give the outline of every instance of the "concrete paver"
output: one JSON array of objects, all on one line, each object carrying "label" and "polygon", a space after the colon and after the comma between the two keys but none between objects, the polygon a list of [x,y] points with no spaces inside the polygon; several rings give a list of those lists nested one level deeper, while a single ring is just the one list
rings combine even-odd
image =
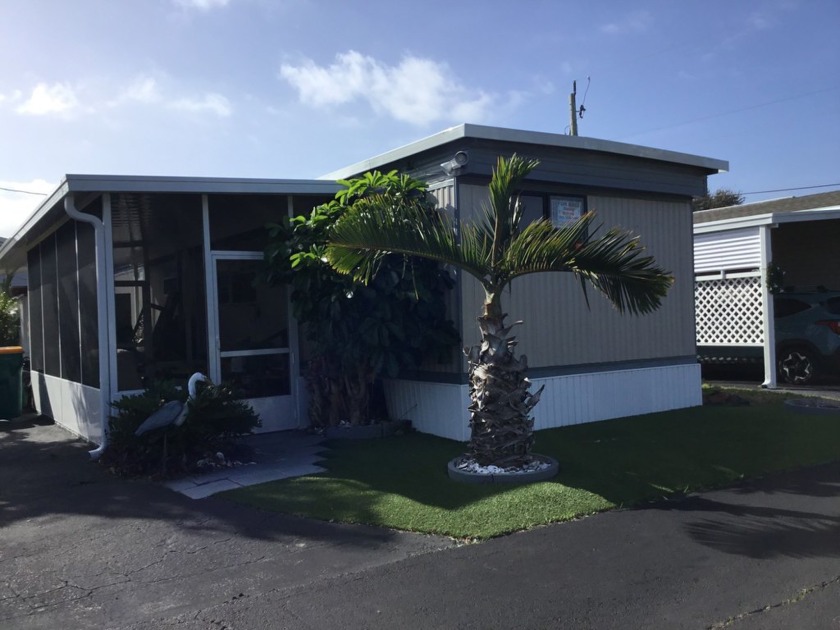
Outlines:
[{"label": "concrete paver", "polygon": [[244,441],[253,448],[256,461],[232,468],[228,468],[166,482],[165,486],[193,499],[203,499],[218,493],[277,480],[324,472],[325,468],[315,465],[324,459],[322,455],[325,449],[322,436],[296,431],[286,431],[265,435],[248,436]]}]

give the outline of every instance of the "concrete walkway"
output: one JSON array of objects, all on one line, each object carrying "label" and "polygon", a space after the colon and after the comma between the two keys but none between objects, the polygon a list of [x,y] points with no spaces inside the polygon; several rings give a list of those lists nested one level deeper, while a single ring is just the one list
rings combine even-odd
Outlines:
[{"label": "concrete walkway", "polygon": [[191,476],[168,482],[166,486],[193,499],[200,499],[221,492],[282,479],[313,474],[325,471],[316,463],[323,460],[322,454],[325,449],[322,436],[299,431],[284,431],[267,434],[250,436],[243,441],[253,448],[255,462],[232,468],[225,469],[205,474]]}]

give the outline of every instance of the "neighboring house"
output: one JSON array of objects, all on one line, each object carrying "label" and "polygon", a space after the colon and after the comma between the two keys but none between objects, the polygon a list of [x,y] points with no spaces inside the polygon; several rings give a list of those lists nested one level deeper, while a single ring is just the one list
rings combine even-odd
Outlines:
[{"label": "neighboring house", "polygon": [[697,347],[702,362],[756,361],[764,363],[766,387],[776,387],[777,363],[774,318],[774,305],[768,284],[768,271],[774,269],[783,273],[780,279],[783,291],[807,292],[840,290],[840,193],[835,191],[700,211],[694,214],[694,241]]},{"label": "neighboring house", "polygon": [[[522,190],[527,218],[549,217],[560,224],[584,211],[595,210],[604,226],[620,225],[640,234],[650,253],[678,279],[659,311],[642,317],[620,315],[591,290],[588,310],[578,282],[568,274],[539,274],[515,281],[504,302],[512,322],[522,318],[519,349],[528,356],[532,381],[547,388],[535,412],[537,429],[701,404],[700,373],[695,357],[693,315],[691,239],[691,198],[706,191],[706,177],[727,168],[726,161],[595,139],[468,125],[462,125],[316,180],[253,180],[69,175],[0,251],[0,265],[28,267],[29,280],[27,320],[35,402],[38,410],[77,434],[98,443],[111,401],[161,376],[185,380],[194,370],[206,371],[213,380],[234,380],[261,415],[264,432],[306,425],[305,400],[296,321],[291,317],[285,289],[254,286],[267,236],[264,225],[283,214],[304,213],[339,190],[335,180],[373,169],[400,169],[427,181],[440,203],[460,221],[471,219],[486,199],[486,187],[497,156],[516,153],[541,160]],[[459,440],[468,439],[467,368],[464,358],[456,352],[447,364],[433,364],[388,383],[387,394],[391,416],[411,419],[418,430]],[[459,276],[448,306],[466,344],[475,342],[481,287],[468,276]]]}]

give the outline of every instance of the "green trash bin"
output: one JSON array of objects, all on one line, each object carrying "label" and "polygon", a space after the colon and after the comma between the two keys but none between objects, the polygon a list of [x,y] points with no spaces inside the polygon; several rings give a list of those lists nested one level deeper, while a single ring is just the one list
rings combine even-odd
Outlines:
[{"label": "green trash bin", "polygon": [[23,364],[23,348],[18,346],[0,347],[0,419],[13,419],[18,417],[22,414],[23,394],[22,368]]}]

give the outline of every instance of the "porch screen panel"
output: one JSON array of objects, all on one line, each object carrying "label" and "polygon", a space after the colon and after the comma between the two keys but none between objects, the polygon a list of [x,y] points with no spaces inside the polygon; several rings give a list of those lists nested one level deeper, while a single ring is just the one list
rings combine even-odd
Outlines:
[{"label": "porch screen panel", "polygon": [[36,246],[27,252],[29,318],[30,338],[30,362],[32,371],[44,372],[43,339],[42,294],[40,246]]},{"label": "porch screen panel", "polygon": [[115,282],[115,302],[120,308],[112,316],[117,332],[117,386],[120,391],[134,390],[160,379],[170,379],[181,384],[194,372],[207,370],[207,330],[203,243],[202,197],[194,194],[122,194],[112,194],[113,266]]},{"label": "porch screen panel", "polygon": [[60,354],[58,297],[57,282],[57,262],[55,233],[41,243],[41,259],[43,321],[44,331],[44,370],[46,374],[57,377],[61,376]]},{"label": "porch screen panel", "polygon": [[211,244],[212,250],[243,251],[261,251],[266,247],[268,240],[267,223],[280,223],[288,213],[287,197],[283,195],[253,194],[217,194],[208,196]]},{"label": "porch screen panel", "polygon": [[78,243],[77,248],[80,334],[81,350],[81,383],[96,388],[100,387],[99,374],[98,316],[96,258],[94,229],[90,224],[78,223],[76,229]]},{"label": "porch screen panel", "polygon": [[79,294],[77,274],[76,235],[75,222],[68,222],[57,232],[59,331],[61,355],[61,378],[75,382],[81,382],[81,357],[79,323]]}]

